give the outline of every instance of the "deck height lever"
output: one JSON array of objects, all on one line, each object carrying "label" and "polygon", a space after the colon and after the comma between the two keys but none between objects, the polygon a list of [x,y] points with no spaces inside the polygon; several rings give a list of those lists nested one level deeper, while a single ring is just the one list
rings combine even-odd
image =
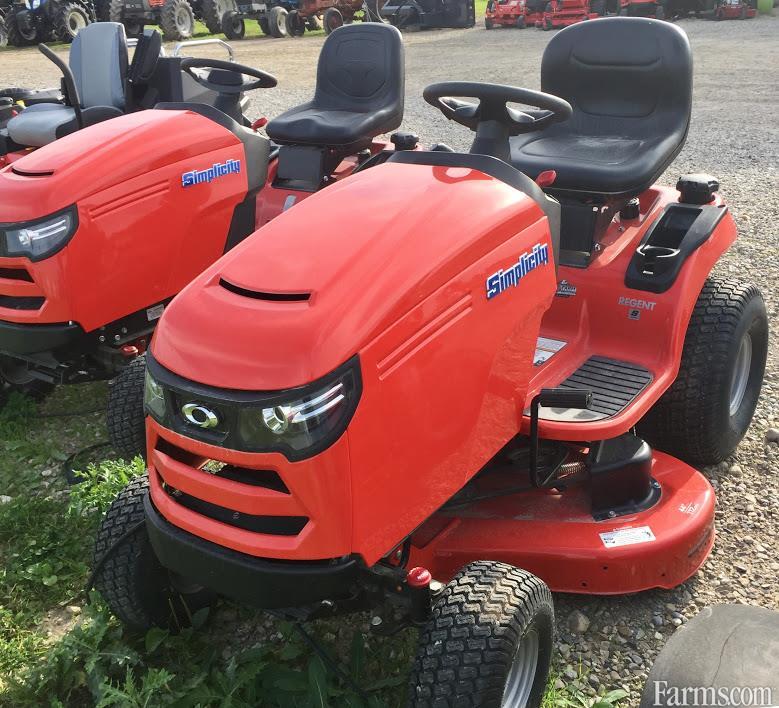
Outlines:
[{"label": "deck height lever", "polygon": [[544,480],[538,480],[538,451],[539,439],[538,430],[539,410],[540,406],[555,408],[588,409],[591,403],[593,394],[589,389],[561,388],[544,388],[532,399],[531,406],[530,441],[530,477],[532,485],[537,488],[545,486],[557,470],[553,470]]}]

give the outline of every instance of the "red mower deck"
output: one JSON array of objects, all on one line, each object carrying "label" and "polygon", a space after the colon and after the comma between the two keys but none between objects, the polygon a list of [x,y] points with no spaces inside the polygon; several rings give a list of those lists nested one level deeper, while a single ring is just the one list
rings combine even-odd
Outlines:
[{"label": "red mower deck", "polygon": [[[425,566],[438,580],[447,581],[466,563],[475,557],[487,557],[529,570],[542,579],[555,592],[610,595],[627,594],[658,588],[670,589],[684,582],[696,573],[710,553],[714,540],[715,495],[711,485],[698,471],[667,455],[655,451],[651,474],[658,487],[659,501],[648,510],[612,519],[593,520],[587,486],[577,484],[562,490],[538,490],[475,503],[466,509],[438,512],[412,538],[411,566]],[[491,482],[495,486],[509,486],[512,481],[504,479]]]}]

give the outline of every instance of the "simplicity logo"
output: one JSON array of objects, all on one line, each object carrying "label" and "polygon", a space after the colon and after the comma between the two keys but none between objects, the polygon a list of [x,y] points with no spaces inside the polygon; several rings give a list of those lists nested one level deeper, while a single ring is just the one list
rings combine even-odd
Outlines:
[{"label": "simplicity logo", "polygon": [[216,163],[211,167],[204,170],[195,170],[182,174],[182,186],[185,188],[198,184],[209,183],[218,178],[233,174],[239,174],[241,171],[241,165],[240,161],[231,159],[223,163]]},{"label": "simplicity logo", "polygon": [[487,300],[491,299],[511,287],[516,287],[527,274],[539,267],[549,263],[548,244],[539,244],[533,245],[532,249],[520,255],[516,263],[506,269],[501,269],[486,279]]},{"label": "simplicity logo", "polygon": [[773,690],[769,687],[735,687],[669,686],[668,681],[654,681],[653,692],[653,706],[683,708],[687,707],[714,708],[748,708],[777,708],[773,695]]}]

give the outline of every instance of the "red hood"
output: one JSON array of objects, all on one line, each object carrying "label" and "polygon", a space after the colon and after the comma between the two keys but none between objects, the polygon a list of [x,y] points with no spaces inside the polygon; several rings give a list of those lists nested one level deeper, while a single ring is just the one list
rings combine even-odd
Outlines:
[{"label": "red hood", "polygon": [[184,111],[146,110],[109,120],[73,133],[34,151],[0,171],[0,223],[9,223],[39,218],[71,205],[92,194],[164,166],[238,143],[238,138],[222,127],[200,115]]},{"label": "red hood", "polygon": [[[325,189],[273,220],[199,276],[169,305],[157,329],[151,351],[162,365],[182,376],[212,386],[248,390],[278,390],[307,383],[335,369],[438,288],[510,237],[544,216],[532,199],[506,184],[475,170],[390,163],[364,171]],[[236,294],[235,288],[278,296],[309,295],[305,301],[281,301]],[[226,280],[229,290],[219,283]]]}]

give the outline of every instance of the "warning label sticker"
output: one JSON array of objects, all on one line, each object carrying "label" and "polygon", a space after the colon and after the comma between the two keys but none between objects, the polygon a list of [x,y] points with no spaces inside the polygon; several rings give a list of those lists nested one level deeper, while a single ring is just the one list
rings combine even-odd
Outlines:
[{"label": "warning label sticker", "polygon": [[627,528],[609,532],[604,532],[599,534],[606,548],[613,548],[651,542],[656,540],[651,528],[647,526],[641,527]]},{"label": "warning label sticker", "polygon": [[566,345],[566,341],[550,339],[543,337],[538,338],[533,362],[534,366],[539,366],[550,359]]}]

